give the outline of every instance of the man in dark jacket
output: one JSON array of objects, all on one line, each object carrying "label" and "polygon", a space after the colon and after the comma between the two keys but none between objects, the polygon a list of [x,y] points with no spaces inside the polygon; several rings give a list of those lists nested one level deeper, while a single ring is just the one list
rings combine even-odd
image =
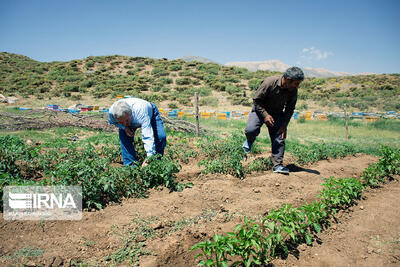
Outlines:
[{"label": "man in dark jacket", "polygon": [[254,105],[249,115],[249,119],[245,130],[246,140],[242,147],[248,154],[256,138],[259,135],[261,126],[265,123],[267,125],[272,145],[272,158],[274,167],[272,172],[288,174],[289,170],[283,166],[283,161],[285,146],[285,142],[287,127],[295,108],[298,88],[300,84],[304,79],[304,73],[299,67],[291,67],[285,71],[284,75],[268,77],[264,80],[259,87],[253,99]]}]

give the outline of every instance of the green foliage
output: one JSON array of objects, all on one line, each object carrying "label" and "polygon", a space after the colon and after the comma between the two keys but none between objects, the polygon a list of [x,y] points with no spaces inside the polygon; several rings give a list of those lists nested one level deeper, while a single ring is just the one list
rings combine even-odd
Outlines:
[{"label": "green foliage", "polygon": [[390,178],[394,175],[400,174],[400,150],[387,147],[388,146],[383,146],[381,149],[382,156],[378,162],[378,163],[370,165],[367,169],[365,169],[361,177],[361,179],[366,186],[377,187],[381,183],[386,182],[386,178]]},{"label": "green foliage", "polygon": [[362,182],[356,178],[342,178],[336,179],[333,177],[329,177],[331,178],[326,179],[326,182],[322,184],[325,188],[320,192],[320,196],[321,202],[327,206],[327,210],[331,211],[336,212],[337,209],[344,209],[348,207],[354,205],[355,201],[359,199],[364,189]]},{"label": "green foliage", "polygon": [[248,165],[246,169],[247,169],[247,172],[257,172],[264,171],[272,169],[273,165],[273,164],[270,158],[265,158],[259,157],[261,158],[257,158]]},{"label": "green foliage", "polygon": [[312,143],[308,145],[298,143],[294,142],[289,145],[288,149],[295,158],[299,164],[304,164],[314,162],[321,160],[332,158],[340,158],[358,153],[357,149],[353,145],[344,143],[337,143],[339,144],[331,143]]},{"label": "green foliage", "polygon": [[177,109],[179,107],[175,104],[177,103],[168,103],[168,108],[175,109]]},{"label": "green foliage", "polygon": [[151,73],[152,75],[156,77],[167,76],[169,75],[169,71],[162,68],[154,68]]},{"label": "green foliage", "polygon": [[252,91],[256,91],[262,82],[264,80],[260,79],[251,79],[249,82],[249,87]]},{"label": "green foliage", "polygon": [[182,66],[178,64],[174,64],[176,65],[171,65],[169,68],[170,71],[178,71],[182,69]]},{"label": "green foliage", "polygon": [[191,84],[191,79],[186,77],[182,78],[180,78],[176,79],[175,83],[178,85],[187,85]]},{"label": "green foliage", "polygon": [[[4,186],[9,185],[31,184],[40,185],[73,185],[82,186],[83,200],[84,206],[88,208],[102,208],[106,203],[118,201],[123,197],[133,196],[138,197],[145,196],[147,189],[160,186],[165,186],[171,190],[182,190],[182,186],[175,182],[175,174],[179,171],[180,167],[176,162],[164,157],[160,159],[150,158],[147,166],[142,168],[138,166],[114,167],[109,164],[113,162],[120,162],[120,151],[116,143],[106,145],[99,149],[95,148],[90,142],[83,142],[79,148],[76,143],[60,142],[54,142],[38,146],[28,146],[18,137],[6,135],[0,138],[0,155],[2,159],[0,166],[0,177],[1,195]],[[143,161],[145,157],[143,145],[136,144],[138,158]],[[42,151],[44,146],[49,147]]]},{"label": "green foliage", "polygon": [[233,85],[228,85],[225,87],[225,91],[229,94],[232,94],[239,93],[243,92],[243,89],[240,88]]},{"label": "green foliage", "polygon": [[[288,256],[289,248],[301,243],[311,245],[313,241],[313,235],[320,232],[323,227],[329,226],[329,219],[340,209],[345,209],[355,204],[360,197],[365,187],[371,184],[368,179],[362,177],[360,180],[356,178],[341,178],[337,179],[330,177],[322,184],[324,188],[320,191],[319,199],[311,203],[307,203],[299,208],[284,204],[280,208],[271,210],[263,219],[261,225],[245,217],[243,227],[241,224],[237,225],[234,232],[230,232],[225,235],[214,235],[213,239],[204,241],[194,245],[190,250],[201,250],[195,258],[202,258],[198,261],[199,266],[226,266],[235,259],[241,258],[231,266],[250,266],[268,264],[271,259],[279,255]],[[381,149],[383,155],[377,164],[385,168],[385,173],[375,173],[375,175],[391,175],[400,173],[400,151],[385,147]],[[371,173],[370,168],[365,171]]]},{"label": "green foliage", "polygon": [[199,99],[199,105],[201,106],[205,106],[205,105],[209,106],[216,107],[218,106],[218,102],[219,102],[218,98],[210,96],[208,97],[203,97]]},{"label": "green foliage", "polygon": [[304,102],[304,103],[301,104],[297,106],[297,109],[301,111],[303,110],[307,110],[308,108],[308,104]]},{"label": "green foliage", "polygon": [[205,154],[208,158],[199,162],[199,166],[203,166],[206,168],[201,172],[206,173],[217,173],[230,174],[236,177],[243,178],[245,174],[245,169],[241,162],[241,160],[246,156],[241,146],[244,140],[242,135],[241,136],[235,134],[224,140],[224,141],[208,138],[207,137],[205,142],[201,143],[201,148]]},{"label": "green foliage", "polygon": [[87,61],[85,64],[85,66],[87,69],[92,68],[94,67],[95,63],[96,62],[91,61]]},{"label": "green foliage", "polygon": [[[40,99],[50,96],[71,97],[72,93],[78,91],[86,93],[85,88],[92,88],[96,86],[104,90],[93,90],[92,94],[97,98],[107,97],[115,92],[119,94],[127,94],[132,89],[139,92],[151,89],[155,92],[168,92],[168,88],[162,86],[173,82],[171,78],[178,75],[188,79],[178,80],[177,85],[190,85],[206,87],[222,92],[227,91],[229,95],[245,92],[246,84],[254,93],[264,78],[281,73],[268,71],[261,71],[251,72],[243,68],[221,66],[214,63],[203,63],[197,62],[187,63],[177,60],[160,60],[140,57],[106,56],[87,57],[86,59],[66,62],[39,62],[20,55],[2,52],[0,56],[0,94],[19,94],[25,97],[33,95]],[[395,74],[382,74],[332,78],[306,78],[302,84],[299,93],[299,99],[312,100],[321,106],[329,105],[342,107],[346,105],[353,108],[367,111],[372,108],[382,110],[400,110],[400,76]],[[248,97],[244,95],[236,95],[230,99],[232,104],[248,106],[252,104]],[[165,78],[170,80],[154,82],[155,78]],[[117,78],[118,82],[110,84],[109,81]],[[127,74],[121,74],[121,69],[127,70]],[[233,86],[240,83],[244,86]]]}]

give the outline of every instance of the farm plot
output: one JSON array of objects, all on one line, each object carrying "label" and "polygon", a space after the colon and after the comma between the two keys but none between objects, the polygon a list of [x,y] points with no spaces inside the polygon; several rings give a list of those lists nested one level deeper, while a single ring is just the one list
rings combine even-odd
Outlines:
[{"label": "farm plot", "polygon": [[[0,242],[0,263],[14,265],[18,264],[43,265],[60,263],[87,266],[131,265],[150,266],[193,266],[197,264],[195,257],[198,251],[189,251],[192,246],[217,234],[223,235],[234,230],[237,224],[243,224],[244,216],[259,223],[270,210],[279,208],[285,203],[298,207],[316,200],[324,178],[332,176],[339,177],[360,177],[369,164],[379,161],[376,156],[359,154],[357,148],[348,145],[334,144],[306,145],[298,143],[294,153],[287,158],[292,171],[290,177],[270,173],[269,151],[254,151],[255,155],[248,158],[238,149],[243,140],[238,136],[230,136],[222,141],[217,138],[195,138],[189,135],[170,132],[170,142],[164,161],[155,161],[146,169],[131,169],[121,168],[117,139],[111,134],[90,135],[81,141],[72,141],[68,138],[50,139],[37,145],[29,146],[14,136],[2,137],[2,152],[9,162],[1,166],[3,172],[2,185],[17,181],[21,183],[54,183],[67,179],[87,185],[86,206],[81,222],[36,222],[0,221],[0,232],[5,242]],[[89,169],[81,174],[76,166]],[[369,183],[375,183],[374,177],[370,176]],[[107,179],[104,173],[117,179]],[[72,165],[66,166],[67,161]]]}]

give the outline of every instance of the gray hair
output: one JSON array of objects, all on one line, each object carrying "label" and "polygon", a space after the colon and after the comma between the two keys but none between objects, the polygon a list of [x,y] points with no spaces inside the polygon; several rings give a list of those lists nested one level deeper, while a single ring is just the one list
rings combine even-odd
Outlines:
[{"label": "gray hair", "polygon": [[286,70],[283,76],[288,79],[293,80],[299,80],[303,81],[304,79],[304,74],[302,70],[298,67],[291,67]]},{"label": "gray hair", "polygon": [[110,113],[117,119],[123,117],[125,113],[126,114],[130,114],[131,113],[131,109],[128,103],[123,100],[118,100],[120,101],[115,102],[110,109]]}]

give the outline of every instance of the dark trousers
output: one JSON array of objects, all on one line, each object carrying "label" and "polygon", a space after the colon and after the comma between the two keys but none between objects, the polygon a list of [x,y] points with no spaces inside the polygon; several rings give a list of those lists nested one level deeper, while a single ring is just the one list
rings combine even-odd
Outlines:
[{"label": "dark trousers", "polygon": [[[284,122],[283,113],[278,114],[270,114],[273,118],[275,123],[273,127],[266,126],[268,127],[268,129],[272,147],[272,159],[274,167],[279,165],[283,165],[283,161],[285,148],[285,138],[282,138],[282,134],[277,132]],[[249,152],[256,138],[259,134],[262,126],[264,123],[262,117],[253,110],[252,110],[249,115],[248,123],[245,129],[246,140],[242,147]]]}]

